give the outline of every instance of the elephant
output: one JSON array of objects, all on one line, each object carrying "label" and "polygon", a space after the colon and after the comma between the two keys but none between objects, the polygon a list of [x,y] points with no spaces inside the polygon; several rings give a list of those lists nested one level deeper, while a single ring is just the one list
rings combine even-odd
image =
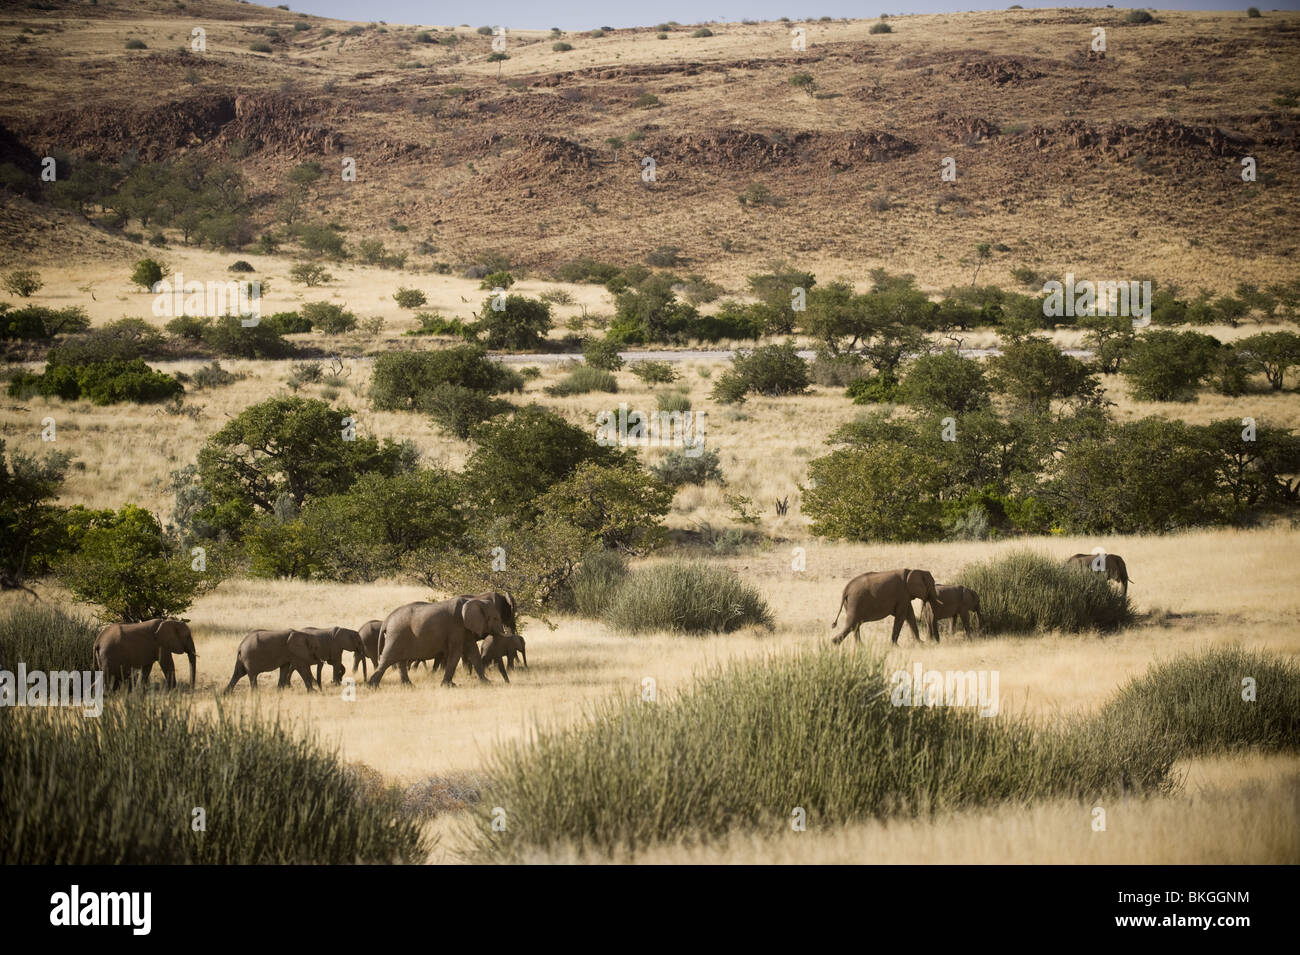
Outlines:
[{"label": "elephant", "polygon": [[1105,553],[1101,554],[1076,554],[1067,559],[1065,563],[1097,572],[1094,563],[1099,557],[1103,561],[1102,566],[1108,579],[1120,582],[1122,586],[1122,593],[1126,597],[1128,586],[1131,580],[1127,573],[1126,564],[1120,556],[1115,554]]},{"label": "elephant", "polygon": [[[852,631],[860,643],[860,624],[893,615],[892,642],[896,645],[903,622],[907,622],[915,639],[921,640],[911,602],[916,597],[931,605],[940,602],[931,572],[914,569],[896,570],[864,573],[852,579],[844,588],[840,605],[833,626],[838,624],[840,613],[847,612],[845,625],[832,639],[838,645]],[[938,641],[937,624],[931,619],[930,636]]]},{"label": "elephant", "polygon": [[978,628],[982,631],[982,612],[977,592],[963,586],[937,585],[936,590],[940,598],[937,604],[927,604],[923,607],[922,615],[937,640],[940,620],[952,619],[954,633],[957,617],[961,618],[967,639],[971,636],[970,621],[970,613],[976,614]]},{"label": "elephant", "polygon": [[131,685],[131,670],[141,670],[141,684],[146,686],[154,661],[159,662],[169,688],[175,688],[176,682],[172,654],[183,653],[188,657],[190,669],[190,688],[194,688],[196,677],[196,653],[191,631],[186,621],[164,618],[157,618],[142,622],[109,624],[101,630],[93,643],[93,654],[96,666],[111,683],[110,689],[116,689],[125,676],[129,692]]},{"label": "elephant", "polygon": [[[507,660],[510,669],[514,669],[516,657],[521,657],[525,668],[528,666],[526,658],[526,644],[524,638],[518,632],[506,636],[503,640],[499,640],[493,635],[488,635],[483,642],[481,656],[485,669],[493,664],[497,666],[506,682],[510,682],[503,660]],[[430,670],[435,670],[444,663],[445,654],[441,653],[434,657]],[[421,661],[417,661],[410,666],[417,666]]]},{"label": "elephant", "polygon": [[[358,664],[363,664],[364,659],[369,659],[372,666],[377,666],[379,653],[378,644],[380,631],[382,627],[383,621],[379,619],[373,619],[368,621],[359,628],[358,633],[363,646],[363,655],[354,655],[352,670],[354,674]],[[363,665],[363,677],[365,676]]]},{"label": "elephant", "polygon": [[[316,664],[315,678],[317,687],[323,688],[322,679],[323,666],[327,663],[332,666],[332,684],[340,684],[346,671],[342,656],[344,652],[352,652],[354,656],[354,670],[357,659],[361,661],[363,672],[363,679],[367,676],[364,646],[358,631],[340,627],[330,628],[296,628],[298,632],[314,634],[320,639],[323,652],[321,661]],[[280,669],[279,686],[286,686],[290,683],[291,668],[289,664],[283,664]]]},{"label": "elephant", "polygon": [[403,683],[409,683],[408,666],[413,660],[433,660],[442,654],[444,667],[443,686],[451,686],[462,655],[475,671],[481,681],[487,682],[477,641],[490,634],[502,642],[515,633],[512,614],[508,625],[499,608],[498,594],[491,593],[478,596],[458,596],[437,603],[415,602],[396,608],[384,621],[379,640],[379,661],[369,683],[378,687],[385,672],[394,665],[398,666]]},{"label": "elephant", "polygon": [[[257,690],[257,676],[261,673],[287,667],[300,675],[309,693],[314,687],[310,667],[328,661],[330,652],[319,635],[313,632],[290,630],[254,630],[245,637],[238,648],[236,665],[231,679],[223,693],[230,693],[240,678],[246,675],[252,690]],[[287,677],[280,686],[289,685]]]}]

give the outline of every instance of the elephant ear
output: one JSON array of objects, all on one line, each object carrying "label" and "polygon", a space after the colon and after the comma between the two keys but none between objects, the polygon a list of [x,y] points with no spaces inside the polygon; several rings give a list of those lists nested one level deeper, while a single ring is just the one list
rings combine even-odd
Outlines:
[{"label": "elephant ear", "polygon": [[467,629],[479,635],[486,633],[488,629],[488,616],[484,601],[477,599],[466,599],[459,608],[459,615]]}]

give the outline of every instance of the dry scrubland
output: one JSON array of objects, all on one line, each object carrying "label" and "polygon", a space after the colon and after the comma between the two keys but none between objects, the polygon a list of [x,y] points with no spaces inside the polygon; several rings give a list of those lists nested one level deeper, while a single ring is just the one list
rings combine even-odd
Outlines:
[{"label": "dry scrubland", "polygon": [[[153,253],[190,278],[222,277],[238,257],[271,282],[263,314],[327,299],[385,323],[378,337],[292,336],[322,354],[344,354],[346,381],[299,391],[356,410],[359,434],[414,441],[427,462],[458,469],[468,448],[419,415],[372,411],[364,352],[434,345],[402,334],[418,323],[391,300],[399,285],[420,288],[441,315],[468,318],[484,300],[477,280],[430,274],[434,260],[470,264],[486,249],[504,248],[529,272],[511,292],[568,291],[551,338],[575,315],[609,316],[614,304],[602,287],[545,281],[550,268],[582,254],[629,264],[663,243],[681,246],[689,266],[735,293],[775,260],[863,284],[871,267],[914,273],[927,291],[970,282],[976,241],[1007,242],[979,278],[1009,287],[1014,266],[1093,277],[1153,276],[1227,293],[1238,282],[1294,278],[1294,113],[1268,104],[1294,85],[1300,23],[1293,14],[1162,13],[1157,25],[1124,26],[1121,11],[1015,11],[893,18],[894,34],[870,36],[870,21],[810,25],[808,55],[789,53],[788,25],[726,25],[708,39],[643,30],[569,37],[576,49],[557,56],[546,33],[518,32],[499,83],[483,38],[464,28],[460,47],[412,46],[410,27],[344,38],[345,22],[317,20],[266,56],[249,53],[250,26],[287,21],[291,14],[216,0],[190,0],[190,17],[213,17],[200,83],[191,89],[174,54],[190,29],[168,4],[101,2],[94,20],[81,8],[0,19],[1,76],[12,91],[0,121],[23,140],[47,128],[107,159],[137,140],[152,158],[188,150],[221,159],[236,139],[252,147],[243,170],[273,191],[297,162],[356,154],[362,174],[353,189],[324,179],[314,200],[319,215],[346,224],[348,242],[373,235],[408,253],[424,238],[439,250],[403,271],[333,262],[334,281],[312,290],[288,281],[289,258],[181,247],[149,251],[22,199],[0,208],[0,269],[37,266],[46,284],[32,303],[84,306],[96,327],[127,315],[163,325],[127,278],[132,260]],[[525,618],[532,668],[484,687],[461,672],[459,689],[441,690],[423,669],[405,689],[394,674],[350,703],[328,693],[276,692],[267,673],[255,699],[243,684],[220,706],[286,720],[391,782],[444,792],[478,784],[495,743],[525,737],[533,726],[571,724],[610,693],[636,693],[647,676],[669,697],[715,663],[826,643],[844,581],[868,568],[927,567],[944,583],[967,564],[1025,545],[1057,558],[1101,545],[1127,559],[1139,623],[1118,633],[944,640],[938,647],[902,636],[890,666],[999,670],[1002,712],[1047,721],[1090,712],[1154,662],[1226,644],[1300,655],[1299,529],[1197,531],[1170,536],[893,545],[832,544],[809,537],[797,490],[829,433],[861,412],[835,387],[728,408],[707,397],[725,361],[692,358],[679,366],[729,485],[681,488],[667,520],[680,546],[701,529],[733,526],[725,494],[748,495],[758,506],[763,545],[710,559],[757,586],[771,605],[776,627],[711,637],[629,636],[577,617]],[[1090,804],[1056,800],[823,830],[744,833],[710,846],[667,845],[610,861],[721,862],[1300,863],[1300,756],[1247,753],[1182,760],[1176,793],[1108,804],[1108,832],[1090,831]],[[168,519],[168,473],[191,463],[205,438],[246,406],[287,390],[291,361],[225,361],[244,380],[184,396],[192,415],[169,415],[156,407],[0,397],[0,432],[10,451],[41,452],[40,419],[55,417],[59,447],[77,458],[59,503],[111,508],[133,501]],[[365,585],[229,579],[188,611],[199,650],[198,707],[215,711],[241,636],[254,627],[360,623],[428,592],[403,580]],[[1120,421],[1156,414],[1198,423],[1241,416],[1293,427],[1300,419],[1298,391],[1226,397],[1204,390],[1194,404],[1137,403],[1114,375],[1104,383]],[[653,409],[656,393],[621,371],[618,395],[544,396],[565,369],[542,362],[523,395],[580,422],[620,402]],[[241,89],[247,98],[228,128],[201,128],[173,143],[140,93],[158,91],[173,109]],[[611,159],[605,139],[637,132],[665,157],[655,189],[639,186],[636,146]],[[459,861],[468,815],[445,798],[430,862]],[[1267,174],[1288,173],[1249,188],[1235,177],[1242,129]],[[895,134],[914,148],[874,157],[862,130]],[[735,195],[756,182],[787,204],[743,209]],[[1111,31],[1106,61],[1081,60],[1093,24]],[[793,72],[811,71],[826,98],[813,99],[788,84]],[[956,154],[960,184],[940,191],[938,162]],[[867,643],[886,648],[888,621],[864,626]],[[962,335],[966,348],[997,344],[987,329]],[[1102,147],[1087,138],[1117,122],[1125,128]],[[1179,129],[1218,129],[1212,149]],[[1201,328],[1228,342],[1258,329]],[[65,86],[35,76],[78,77],[75,107]],[[663,98],[657,110],[630,106],[643,91]],[[807,549],[807,571],[790,570],[792,547]],[[194,371],[193,362],[152,362],[165,372]],[[428,113],[430,95],[452,102],[445,116]],[[126,38],[144,39],[148,54],[124,53]],[[1077,347],[1081,332],[1060,330],[1057,344]],[[775,517],[773,499],[790,496],[789,515]],[[68,596],[46,584],[44,599],[66,605]],[[0,611],[31,598],[3,593]],[[314,130],[341,134],[318,149]],[[20,28],[46,29],[18,45]],[[532,860],[572,860],[562,849]],[[883,194],[891,210],[866,211]],[[483,141],[487,122],[503,135]]]}]

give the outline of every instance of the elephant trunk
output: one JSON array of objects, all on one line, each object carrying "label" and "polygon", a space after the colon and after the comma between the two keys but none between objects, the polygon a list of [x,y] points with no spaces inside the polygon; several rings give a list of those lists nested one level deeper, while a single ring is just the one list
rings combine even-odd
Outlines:
[{"label": "elephant trunk", "polygon": [[188,659],[190,671],[190,687],[192,691],[195,688],[196,682],[196,653],[192,648],[185,652]]},{"label": "elephant trunk", "polygon": [[519,643],[519,653],[524,666],[526,669],[528,666],[525,645],[521,637]]},{"label": "elephant trunk", "polygon": [[363,671],[363,680],[367,679],[367,665],[366,654],[363,647],[361,650],[354,653],[354,660],[352,669],[354,673],[359,660]]}]

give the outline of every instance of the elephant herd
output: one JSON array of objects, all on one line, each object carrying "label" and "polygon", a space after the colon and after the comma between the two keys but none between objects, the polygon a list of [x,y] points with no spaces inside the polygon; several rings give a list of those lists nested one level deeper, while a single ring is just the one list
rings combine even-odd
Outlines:
[{"label": "elephant herd", "polygon": [[[296,671],[309,692],[322,686],[323,665],[330,664],[335,685],[341,682],[346,670],[343,653],[353,653],[352,672],[361,665],[363,678],[377,688],[388,669],[397,666],[403,683],[410,684],[409,669],[422,663],[444,670],[442,684],[449,687],[462,658],[485,683],[485,668],[495,664],[506,683],[518,657],[527,666],[525,642],[516,627],[517,605],[511,593],[491,591],[476,595],[462,595],[438,602],[412,602],[397,608],[384,619],[370,619],[357,630],[342,627],[253,630],[238,646],[234,672],[224,692],[230,693],[242,677],[256,690],[258,674],[278,670],[280,687],[286,687]],[[838,645],[852,632],[859,643],[861,624],[893,616],[891,639],[895,645],[904,622],[918,642],[921,638],[911,600],[922,600],[922,615],[932,640],[939,642],[939,621],[960,618],[969,638],[971,613],[982,630],[983,615],[978,593],[964,586],[937,585],[931,573],[917,568],[861,573],[845,586],[833,626],[846,614],[845,623],[831,639]],[[129,689],[136,670],[146,685],[154,663],[159,662],[169,688],[176,687],[173,654],[184,653],[189,659],[191,689],[196,679],[196,653],[192,633],[184,621],[160,618],[137,623],[114,623],[103,628],[93,642],[94,661],[114,690],[125,680]],[[1108,579],[1120,583],[1126,596],[1130,580],[1124,560],[1115,554],[1075,554],[1065,564],[1106,574]],[[372,676],[367,673],[367,661],[375,667]]]},{"label": "elephant herd", "polygon": [[[966,636],[971,637],[970,614],[976,615],[978,628],[982,629],[983,615],[978,594],[968,587],[953,585],[936,585],[932,574],[926,570],[903,569],[864,573],[854,578],[845,586],[833,626],[838,625],[840,614],[846,614],[845,624],[831,639],[838,645],[852,632],[861,643],[860,628],[862,623],[893,617],[891,639],[896,645],[903,623],[908,624],[914,639],[920,641],[920,636],[912,604],[912,599],[921,599],[923,607],[922,613],[930,638],[939,643],[939,621],[952,618],[954,632],[957,618],[961,619]],[[1124,560],[1115,554],[1076,554],[1064,561],[1067,565],[1105,573],[1108,579],[1119,582],[1126,597],[1130,580]]]},{"label": "elephant herd", "polygon": [[[322,686],[322,668],[329,663],[335,685],[341,682],[346,670],[343,654],[353,653],[352,672],[360,665],[371,686],[378,686],[386,670],[397,665],[403,682],[409,684],[408,668],[424,663],[444,669],[443,685],[450,686],[462,657],[473,668],[481,681],[486,682],[485,666],[496,664],[505,682],[518,657],[527,666],[525,641],[516,628],[517,605],[512,594],[492,591],[477,595],[463,595],[439,602],[413,602],[396,609],[383,620],[372,619],[356,630],[343,627],[253,630],[237,648],[234,672],[225,689],[228,694],[244,676],[255,690],[259,674],[278,670],[280,687],[288,687],[293,673],[298,673],[309,692]],[[176,686],[172,653],[187,653],[190,664],[190,687],[195,686],[196,658],[193,637],[186,622],[161,618],[143,622],[111,624],[98,633],[93,648],[95,666],[104,672],[114,690],[125,680],[129,689],[136,670],[146,685],[154,662],[160,663],[169,688]],[[372,676],[367,674],[367,661],[376,667]]]}]

